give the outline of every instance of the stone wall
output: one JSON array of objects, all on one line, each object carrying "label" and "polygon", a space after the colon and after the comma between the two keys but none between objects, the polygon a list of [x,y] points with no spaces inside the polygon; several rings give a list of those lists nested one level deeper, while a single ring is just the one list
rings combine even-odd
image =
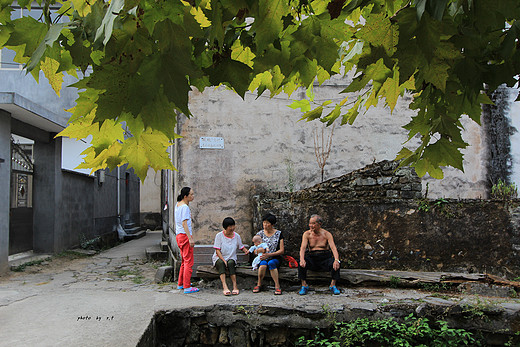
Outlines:
[{"label": "stone wall", "polygon": [[[433,323],[439,320],[446,321],[451,329],[464,329],[483,337],[483,343],[487,345],[503,345],[507,342],[517,346],[520,339],[516,334],[518,322],[518,314],[516,306],[507,303],[500,305],[483,305],[479,300],[479,306],[470,304],[466,299],[455,303],[445,300],[430,298],[420,303],[414,300],[402,300],[398,303],[386,303],[378,305],[368,300],[362,304],[339,304],[332,300],[327,304],[312,302],[297,308],[281,305],[276,306],[268,303],[261,305],[243,305],[223,304],[172,311],[158,311],[138,343],[136,347],[168,346],[172,347],[183,346],[249,346],[253,347],[286,346],[294,346],[299,338],[313,339],[318,332],[324,337],[330,337],[335,322],[348,322],[360,318],[367,318],[371,320],[385,320],[390,318],[401,323],[410,315],[426,319]],[[478,318],[474,312],[479,312]]]},{"label": "stone wall", "polygon": [[376,172],[385,172],[384,168],[391,164],[387,162],[382,162],[295,193],[260,193],[253,198],[255,222],[257,229],[261,229],[261,216],[267,212],[273,213],[278,217],[277,228],[285,233],[286,253],[298,258],[302,232],[308,229],[309,215],[318,214],[324,218],[323,228],[333,233],[342,261],[342,267],[370,269],[471,272],[484,272],[514,278],[520,275],[520,261],[518,257],[520,249],[519,227],[520,209],[518,200],[506,203],[502,201],[441,199],[433,200],[419,199],[419,192],[413,190],[418,180],[408,169],[395,171],[393,176],[377,176]]}]

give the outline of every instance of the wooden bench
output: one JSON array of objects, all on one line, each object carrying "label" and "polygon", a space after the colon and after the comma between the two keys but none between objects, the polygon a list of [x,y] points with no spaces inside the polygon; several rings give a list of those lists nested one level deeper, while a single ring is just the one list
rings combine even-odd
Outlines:
[{"label": "wooden bench", "polygon": [[[212,259],[213,253],[214,255],[215,250],[212,245],[194,245],[194,260],[193,271],[195,275],[199,266],[206,266],[213,267]],[[245,264],[249,262],[249,255],[244,254],[241,250],[237,250],[237,264]]]},{"label": "wooden bench", "polygon": [[[435,272],[396,271],[390,270],[341,269],[340,274],[340,282],[344,284],[359,286],[371,286],[376,285],[404,287],[418,287],[422,284],[427,283],[447,283],[458,284],[466,282],[479,282],[490,283],[509,286],[516,288],[520,288],[520,282],[510,281],[487,274],[482,274],[476,273],[472,274],[460,273]],[[297,268],[280,267],[279,272],[279,279],[294,283],[300,282],[297,276]],[[197,268],[196,277],[211,279],[218,278],[219,274],[213,266],[209,265],[202,265]],[[325,283],[330,282],[330,272],[320,272],[308,271],[307,278],[308,282]],[[239,266],[237,269],[237,275],[242,276],[252,276],[257,277],[257,271],[253,271],[250,267]],[[265,277],[270,277],[268,270]]]}]

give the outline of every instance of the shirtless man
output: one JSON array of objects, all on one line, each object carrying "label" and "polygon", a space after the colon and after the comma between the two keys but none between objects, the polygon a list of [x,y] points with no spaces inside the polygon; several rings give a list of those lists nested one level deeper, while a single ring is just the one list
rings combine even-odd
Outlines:
[{"label": "shirtless man", "polygon": [[331,233],[321,228],[322,222],[322,218],[318,215],[312,215],[309,221],[309,230],[304,232],[300,249],[300,261],[298,269],[298,277],[301,281],[302,285],[299,295],[303,295],[307,294],[309,288],[306,281],[307,274],[307,270],[320,271],[331,271],[332,280],[329,289],[336,295],[340,294],[340,290],[336,286],[336,282],[340,277],[339,271],[340,267],[339,255]]}]

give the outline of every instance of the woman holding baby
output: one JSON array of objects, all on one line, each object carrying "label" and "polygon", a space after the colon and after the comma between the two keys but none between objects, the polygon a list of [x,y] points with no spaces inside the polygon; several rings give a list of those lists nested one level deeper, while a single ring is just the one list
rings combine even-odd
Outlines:
[{"label": "woman holding baby", "polygon": [[263,229],[258,232],[257,234],[267,246],[264,251],[260,256],[260,261],[258,267],[258,279],[257,286],[254,286],[253,293],[257,293],[261,291],[262,281],[265,275],[268,268],[275,285],[274,295],[281,295],[282,293],[279,282],[278,269],[281,263],[284,252],[284,240],[283,233],[279,230],[275,229],[276,217],[272,214],[269,213],[262,218],[263,224]]}]

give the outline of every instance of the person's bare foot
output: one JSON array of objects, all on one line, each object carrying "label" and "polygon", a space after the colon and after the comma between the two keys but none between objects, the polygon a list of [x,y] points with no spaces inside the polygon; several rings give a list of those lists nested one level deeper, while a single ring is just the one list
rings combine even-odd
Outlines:
[{"label": "person's bare foot", "polygon": [[239,293],[239,289],[233,289],[232,294],[234,295],[238,295]]}]

